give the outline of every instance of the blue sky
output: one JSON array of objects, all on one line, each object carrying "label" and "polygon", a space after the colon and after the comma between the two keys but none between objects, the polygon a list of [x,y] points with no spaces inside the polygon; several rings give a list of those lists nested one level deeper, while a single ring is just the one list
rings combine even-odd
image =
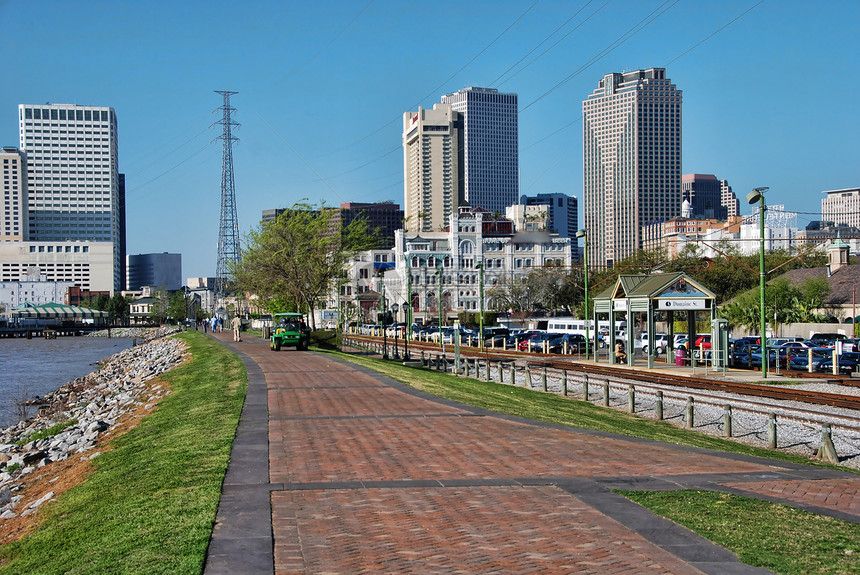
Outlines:
[{"label": "blue sky", "polygon": [[[527,194],[562,192],[582,197],[582,145],[581,104],[605,73],[666,66],[668,76],[683,93],[683,173],[712,173],[732,184],[746,214],[752,211],[743,198],[752,187],[770,186],[766,201],[800,212],[799,226],[819,218],[821,191],[860,186],[860,78],[856,40],[860,34],[860,1],[846,0],[821,3],[780,0],[658,0],[402,2],[375,0],[296,2],[34,2],[0,0],[0,33],[6,53],[0,93],[0,144],[18,146],[17,105],[47,102],[113,106],[118,114],[120,170],[127,175],[128,253],[181,252],[184,277],[215,275],[220,207],[221,150],[216,110],[222,102],[215,90],[231,90],[239,128],[234,153],[237,208],[242,236],[259,222],[262,210],[289,206],[301,200],[318,203],[394,201],[403,205],[401,132],[403,112],[430,107],[443,95],[471,85],[519,93],[520,191]],[[621,43],[616,42],[643,20],[651,22]]]}]

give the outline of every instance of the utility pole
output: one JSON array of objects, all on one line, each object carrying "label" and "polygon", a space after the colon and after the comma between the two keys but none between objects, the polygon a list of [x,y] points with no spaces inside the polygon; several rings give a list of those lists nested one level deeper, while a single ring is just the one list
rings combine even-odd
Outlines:
[{"label": "utility pole", "polygon": [[239,124],[232,119],[232,115],[237,110],[230,105],[230,96],[239,92],[225,91],[214,91],[223,96],[223,105],[218,109],[222,111],[222,119],[214,124],[222,126],[222,134],[216,138],[222,140],[222,161],[221,204],[217,258],[215,297],[217,301],[225,296],[230,278],[232,274],[232,266],[238,262],[240,249],[239,231],[236,207],[234,174],[233,165],[232,144],[239,139],[231,134],[234,127],[238,128]]}]

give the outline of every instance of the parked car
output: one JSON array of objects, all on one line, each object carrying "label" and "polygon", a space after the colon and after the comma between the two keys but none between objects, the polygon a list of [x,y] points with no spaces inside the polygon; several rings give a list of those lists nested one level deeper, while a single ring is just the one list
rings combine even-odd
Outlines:
[{"label": "parked car", "polygon": [[[660,332],[654,334],[654,338],[655,354],[658,355],[665,352],[668,346],[668,334]],[[648,333],[644,332],[641,337],[643,353],[648,354],[649,342]]]},{"label": "parked car", "polygon": [[[810,348],[813,354],[812,358],[813,370],[821,362],[832,358],[833,349],[821,347]],[[789,361],[789,368],[792,369],[804,371],[808,371],[809,364],[808,349],[806,353],[801,353],[793,357]]]},{"label": "parked car", "polygon": [[568,354],[582,354],[586,352],[587,340],[582,334],[562,334],[550,340],[548,344],[550,353],[555,353],[559,354],[564,353],[566,348]]},{"label": "parked car", "polygon": [[779,358],[779,363],[781,367],[787,367],[791,358],[798,355],[807,353],[806,350],[814,346],[807,342],[803,341],[789,341],[775,348],[769,348],[769,352],[773,349],[773,353],[768,353],[771,357],[770,362],[771,365],[775,365],[776,358]]},{"label": "parked car", "polygon": [[556,338],[562,334],[543,332],[536,335],[528,340],[528,351],[535,353],[543,353],[544,349],[544,343]]},{"label": "parked car", "polygon": [[761,345],[745,340],[739,340],[734,343],[731,356],[731,367],[747,367],[756,365],[751,356],[755,353],[759,353],[759,360],[758,365],[761,365]]},{"label": "parked car", "polygon": [[[494,326],[490,327],[484,327],[484,335],[485,343],[489,343],[489,341],[498,338],[505,338],[510,335],[510,331],[508,328],[499,326]],[[500,345],[501,340],[499,340]]]},{"label": "parked car", "polygon": [[829,333],[824,332],[818,333],[812,335],[809,339],[811,343],[817,346],[823,346],[824,343],[832,343],[827,347],[832,347],[833,342],[837,340],[841,340],[848,339],[846,335],[837,333]]},{"label": "parked car", "polygon": [[[846,352],[838,356],[838,370],[840,374],[849,375],[858,370],[858,366],[860,366],[860,352]],[[815,365],[815,371],[825,373],[832,373],[833,369],[833,361],[832,356],[822,361]]]},{"label": "parked car", "polygon": [[700,350],[702,349],[707,350],[711,349],[711,334],[703,334],[705,335],[700,335],[696,338],[694,346],[695,348]]},{"label": "parked car", "polygon": [[854,339],[846,339],[842,340],[842,349],[843,353],[848,352],[860,352],[860,339],[852,338]]},{"label": "parked car", "polygon": [[508,349],[513,349],[516,345],[519,350],[523,351],[527,350],[528,340],[542,332],[534,331],[522,331],[515,333],[511,333],[505,341],[505,347]]}]

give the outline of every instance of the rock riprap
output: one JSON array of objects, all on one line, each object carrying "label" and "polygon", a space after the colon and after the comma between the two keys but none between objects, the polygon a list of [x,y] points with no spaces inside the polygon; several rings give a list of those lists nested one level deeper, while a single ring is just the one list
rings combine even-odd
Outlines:
[{"label": "rock riprap", "polygon": [[0,430],[0,520],[32,513],[54,496],[52,492],[34,501],[23,501],[17,493],[22,490],[30,473],[52,462],[64,460],[76,455],[89,459],[99,456],[99,452],[92,452],[100,435],[112,429],[125,414],[141,406],[150,411],[170,391],[161,385],[149,386],[147,382],[181,364],[187,355],[187,345],[181,339],[169,337],[178,330],[172,328],[159,328],[142,335],[142,343],[113,355],[105,360],[97,371],[68,383],[55,391],[27,402],[38,409],[38,414],[30,419]]}]

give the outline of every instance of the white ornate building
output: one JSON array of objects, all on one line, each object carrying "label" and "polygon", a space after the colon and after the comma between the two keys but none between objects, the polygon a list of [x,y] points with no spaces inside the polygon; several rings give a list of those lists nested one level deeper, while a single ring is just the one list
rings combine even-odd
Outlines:
[{"label": "white ornate building", "polygon": [[444,323],[449,323],[461,312],[480,312],[481,264],[483,268],[484,311],[493,311],[495,307],[485,292],[504,279],[513,281],[526,276],[537,267],[552,266],[570,269],[575,251],[575,241],[541,232],[527,232],[515,233],[511,220],[494,218],[485,210],[475,209],[451,215],[447,231],[408,234],[403,230],[395,231],[395,247],[391,250],[375,250],[358,253],[347,272],[347,282],[341,289],[340,302],[329,302],[334,306],[340,305],[353,311],[347,315],[354,321],[357,309],[363,309],[358,322],[376,322],[374,311],[383,299],[388,310],[396,302],[398,311],[394,319],[405,320],[404,304],[409,303],[413,310],[413,322],[430,323],[438,320],[441,311]]}]

